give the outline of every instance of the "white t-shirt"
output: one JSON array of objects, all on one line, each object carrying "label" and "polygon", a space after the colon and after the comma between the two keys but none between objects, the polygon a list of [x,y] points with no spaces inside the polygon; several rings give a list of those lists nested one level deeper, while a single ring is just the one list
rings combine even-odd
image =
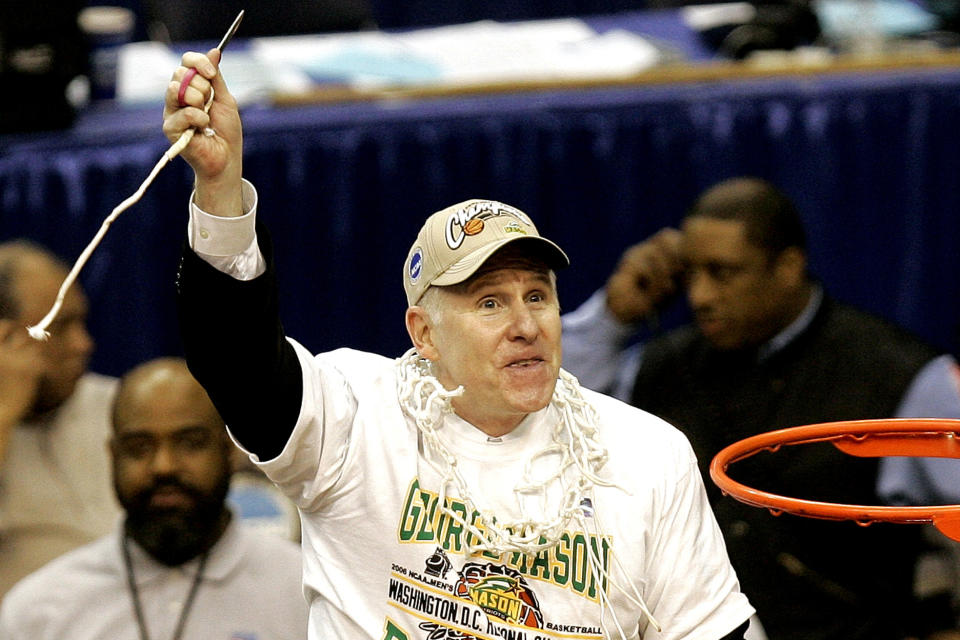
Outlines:
[{"label": "white t-shirt", "polygon": [[4,460],[0,464],[0,596],[18,580],[57,556],[109,533],[115,527],[120,511],[113,489],[108,443],[111,432],[110,411],[117,384],[117,379],[87,372],[78,382],[73,395],[51,416],[42,422],[18,424],[13,430]]},{"label": "white t-shirt", "polygon": [[[270,461],[255,461],[299,507],[302,517],[305,591],[310,602],[310,638],[428,639],[457,638],[603,638],[597,581],[588,567],[587,544],[599,549],[611,578],[605,589],[627,637],[717,640],[748,619],[753,610],[741,592],[707,501],[691,448],[681,433],[661,420],[611,398],[584,390],[584,396],[600,413],[599,438],[611,455],[600,475],[623,488],[594,488],[588,531],[566,530],[557,546],[530,559],[519,554],[467,556],[460,526],[437,510],[439,475],[428,463],[416,425],[398,403],[395,361],[380,356],[346,349],[314,356],[294,342],[304,374],[304,394],[300,418],[282,454]],[[453,454],[480,510],[516,517],[515,487],[530,455],[548,443],[558,415],[550,406],[526,418],[512,433],[494,440],[450,413],[438,433]],[[613,583],[628,587],[619,567],[623,567],[664,630],[658,634]],[[471,516],[453,493],[447,503],[464,517]],[[609,612],[603,621],[613,637],[619,637]]]},{"label": "white t-shirt", "polygon": [[[252,531],[233,522],[211,551],[185,625],[182,640],[301,640],[306,636],[307,608],[301,589],[301,555],[296,544],[272,534]],[[0,638],[7,640],[127,640],[139,637],[122,554],[118,526],[114,533],[64,555],[18,583],[6,596],[0,609]],[[130,544],[131,558],[149,637],[164,640],[172,637],[197,570],[198,559],[177,567],[167,567],[155,561],[135,543]]]}]

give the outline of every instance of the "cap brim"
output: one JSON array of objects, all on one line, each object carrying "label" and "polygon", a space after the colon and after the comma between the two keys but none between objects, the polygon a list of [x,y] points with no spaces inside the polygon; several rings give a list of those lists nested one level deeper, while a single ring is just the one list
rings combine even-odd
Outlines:
[{"label": "cap brim", "polygon": [[538,256],[552,269],[559,269],[566,268],[570,264],[569,259],[560,247],[548,239],[542,237],[520,236],[522,237],[506,238],[484,246],[456,262],[432,281],[430,286],[447,286],[461,283],[473,275],[494,253],[508,244],[517,242],[536,243],[536,247],[539,251]]}]

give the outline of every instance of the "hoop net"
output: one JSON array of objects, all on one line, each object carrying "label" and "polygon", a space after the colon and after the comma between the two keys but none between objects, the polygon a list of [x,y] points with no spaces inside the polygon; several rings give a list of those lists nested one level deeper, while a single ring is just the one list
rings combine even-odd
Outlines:
[{"label": "hoop net", "polygon": [[776,452],[781,446],[825,442],[829,442],[844,453],[860,457],[909,456],[960,458],[960,419],[900,418],[830,422],[771,431],[743,439],[724,448],[711,460],[710,477],[723,493],[752,506],[766,508],[774,515],[785,513],[806,517],[830,520],[852,520],[864,527],[876,522],[913,523],[931,523],[946,536],[960,542],[960,505],[928,506],[870,506],[824,502],[784,496],[749,487],[730,478],[728,472],[729,465],[764,451]]},{"label": "hoop net", "polygon": [[[575,524],[583,531],[602,537],[599,508],[595,509],[589,523],[585,515],[584,501],[596,486],[625,489],[599,476],[609,454],[600,442],[597,428],[599,420],[593,407],[582,397],[577,379],[562,369],[551,401],[561,417],[552,431],[552,443],[529,457],[524,476],[514,489],[520,511],[524,512],[522,496],[539,496],[545,503],[547,486],[559,482],[563,496],[547,518],[539,519],[523,512],[519,519],[497,518],[495,514],[481,514],[479,527],[450,507],[446,498],[448,491],[453,488],[466,506],[466,513],[479,512],[476,499],[460,472],[457,459],[443,443],[438,434],[443,427],[444,416],[453,412],[452,400],[463,393],[463,386],[447,391],[432,374],[431,363],[411,348],[398,361],[398,398],[405,411],[413,418],[426,445],[434,454],[425,460],[441,478],[437,509],[457,523],[472,536],[464,536],[462,540],[469,553],[491,552],[498,555],[517,553],[533,556],[546,549],[555,547],[566,529]],[[598,584],[609,583],[640,609],[654,628],[661,632],[661,627],[650,611],[632,578],[623,567],[617,555],[610,554],[619,576],[606,570],[593,545],[587,545],[588,567]],[[601,624],[605,637],[614,637],[607,626],[605,613],[609,612],[620,639],[626,640],[627,635],[606,592],[601,588],[597,590]],[[547,456],[560,457],[556,469],[545,477],[534,479],[530,470],[534,461]]]}]

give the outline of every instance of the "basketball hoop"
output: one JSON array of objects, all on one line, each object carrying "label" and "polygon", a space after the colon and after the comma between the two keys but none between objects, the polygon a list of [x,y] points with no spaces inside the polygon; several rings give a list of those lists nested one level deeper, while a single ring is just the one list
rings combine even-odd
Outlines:
[{"label": "basketball hoop", "polygon": [[726,471],[731,464],[764,451],[776,452],[781,446],[823,442],[829,442],[845,453],[859,457],[912,456],[960,458],[960,419],[916,418],[844,421],[832,422],[782,429],[756,435],[736,442],[721,450],[713,459],[710,466],[711,478],[724,494],[752,506],[766,508],[774,515],[785,513],[806,517],[830,520],[852,520],[864,527],[876,522],[913,523],[931,523],[946,536],[960,542],[960,505],[932,506],[867,506],[824,502],[787,497],[751,488],[730,478]]}]

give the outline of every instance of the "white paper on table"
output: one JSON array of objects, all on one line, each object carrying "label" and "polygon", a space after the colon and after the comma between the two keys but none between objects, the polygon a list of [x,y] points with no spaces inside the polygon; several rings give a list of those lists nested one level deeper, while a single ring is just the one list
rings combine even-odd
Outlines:
[{"label": "white paper on table", "polygon": [[164,44],[155,42],[134,42],[122,46],[118,56],[117,99],[121,104],[162,103],[165,91],[174,71],[179,64],[179,57]]},{"label": "white paper on table", "polygon": [[691,28],[697,31],[704,31],[721,26],[747,23],[755,17],[756,9],[754,5],[748,2],[729,2],[704,5],[689,5],[681,8],[681,15],[684,22]]},{"label": "white paper on table", "polygon": [[[247,47],[230,50],[223,58],[222,72],[240,105],[263,100],[276,92],[295,94],[324,83],[343,83],[358,87],[450,85],[617,77],[636,73],[657,64],[660,53],[648,40],[622,29],[597,35],[584,21],[572,18],[510,23],[485,21],[398,33],[370,31],[365,32],[288,36],[252,39]],[[118,101],[128,104],[160,101],[181,57],[164,44],[139,41],[121,49],[118,84]]]},{"label": "white paper on table", "polygon": [[[149,103],[161,103],[169,82],[180,61],[180,56],[167,45],[156,42],[135,42],[123,46],[119,54],[118,69],[117,101],[125,105],[133,105]],[[307,75],[295,66],[277,65],[263,61],[247,50],[232,50],[224,54],[220,69],[232,94],[241,106],[265,99],[275,92],[296,92],[308,90],[313,84]]]},{"label": "white paper on table", "polygon": [[657,49],[640,36],[619,29],[598,36],[582,19],[564,19],[509,23],[486,21],[424,29],[402,33],[364,32],[359,33],[258,39],[251,47],[257,58],[277,64],[296,66],[318,81],[337,80],[359,86],[392,85],[464,84],[503,81],[579,78],[630,74],[652,66],[660,59]]}]

